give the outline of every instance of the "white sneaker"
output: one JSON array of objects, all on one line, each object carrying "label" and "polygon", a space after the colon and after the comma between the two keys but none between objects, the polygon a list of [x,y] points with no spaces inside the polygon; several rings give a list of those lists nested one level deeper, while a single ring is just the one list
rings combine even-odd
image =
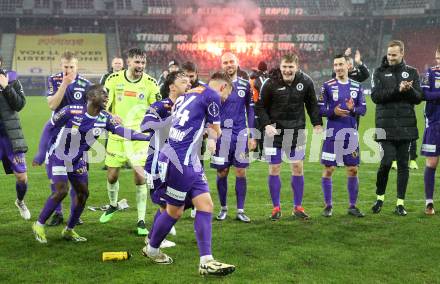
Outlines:
[{"label": "white sneaker", "polygon": [[18,198],[15,202],[16,207],[19,209],[20,214],[23,219],[28,220],[32,217],[31,216],[30,212],[24,202],[25,201],[19,201]]},{"label": "white sneaker", "polygon": [[228,264],[219,262],[215,260],[212,260],[204,264],[200,264],[199,267],[199,271],[200,275],[208,275],[225,276],[234,272],[235,270],[235,266],[233,265]]},{"label": "white sneaker", "polygon": [[173,226],[170,231],[169,234],[173,236],[176,236],[176,231],[175,226]]},{"label": "white sneaker", "polygon": [[[164,249],[162,248],[166,248],[175,247],[176,245],[176,243],[168,240],[166,239],[164,239],[161,244],[160,247],[160,248]],[[145,239],[145,244],[148,245],[149,243],[149,239],[147,236]]]},{"label": "white sneaker", "polygon": [[196,214],[196,209],[191,209],[191,216],[190,214],[191,218],[195,218]]},{"label": "white sneaker", "polygon": [[148,252],[147,246],[146,246],[142,249],[142,254],[146,257],[148,258],[152,261],[157,264],[165,264],[163,265],[171,264],[173,263],[173,259],[160,251],[159,252],[157,255],[150,255]]}]

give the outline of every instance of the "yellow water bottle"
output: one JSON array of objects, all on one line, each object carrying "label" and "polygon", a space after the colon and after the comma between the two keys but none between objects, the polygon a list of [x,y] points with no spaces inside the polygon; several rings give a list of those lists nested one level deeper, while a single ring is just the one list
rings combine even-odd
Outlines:
[{"label": "yellow water bottle", "polygon": [[128,252],[130,251],[123,251],[119,252],[103,252],[102,255],[102,261],[111,261],[128,260],[131,256],[132,255]]}]

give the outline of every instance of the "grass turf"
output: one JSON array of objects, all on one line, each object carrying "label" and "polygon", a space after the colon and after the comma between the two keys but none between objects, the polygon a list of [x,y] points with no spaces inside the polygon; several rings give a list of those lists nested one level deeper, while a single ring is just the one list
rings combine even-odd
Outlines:
[{"label": "grass turf", "polygon": [[[62,227],[47,228],[48,245],[42,245],[34,240],[31,228],[31,221],[23,221],[13,203],[15,199],[15,180],[13,176],[0,175],[0,283],[26,282],[31,283],[82,283],[99,282],[122,283],[196,283],[208,281],[231,283],[254,283],[258,281],[265,283],[394,283],[409,282],[418,283],[439,281],[440,244],[436,241],[440,227],[439,216],[424,217],[423,158],[418,159],[420,170],[411,171],[406,206],[409,214],[405,217],[394,216],[396,175],[394,170],[390,176],[388,189],[383,211],[378,215],[371,214],[370,208],[375,198],[375,184],[377,164],[362,164],[359,171],[360,184],[359,207],[368,215],[361,220],[346,216],[347,196],[345,172],[341,167],[334,175],[334,217],[326,218],[320,216],[323,206],[320,179],[322,167],[319,163],[305,162],[305,185],[304,206],[313,219],[306,221],[295,220],[290,216],[292,199],[288,165],[282,165],[282,199],[283,218],[278,222],[269,221],[271,206],[267,185],[267,164],[254,161],[248,172],[248,190],[246,211],[252,219],[252,224],[242,224],[234,220],[235,210],[234,178],[229,178],[229,218],[223,222],[213,221],[213,252],[215,257],[237,266],[236,273],[223,279],[203,279],[197,273],[198,253],[189,212],[177,223],[177,236],[169,238],[177,243],[177,247],[165,250],[176,260],[172,266],[158,266],[152,264],[139,254],[145,240],[134,233],[137,218],[134,189],[131,171],[123,170],[120,179],[120,198],[127,198],[131,207],[126,211],[117,213],[109,224],[100,224],[98,220],[101,212],[85,211],[82,217],[86,224],[77,228],[77,232],[89,239],[88,243],[74,244],[60,239]],[[29,165],[37,148],[40,132],[49,115],[44,97],[30,97],[21,117],[26,138],[30,147],[27,157],[29,168],[29,190],[25,199],[35,221],[49,193],[48,181],[43,167],[33,168]],[[101,205],[107,203],[106,174],[101,170],[102,164],[95,164],[91,166],[89,183],[90,195],[87,205]],[[129,250],[134,254],[131,260],[118,262],[101,262],[101,252]],[[374,125],[374,104],[369,100],[367,116],[361,120],[361,132]],[[215,206],[215,214],[219,208],[215,184],[215,172],[209,168],[207,174]],[[149,227],[156,208],[148,201],[147,222]],[[423,130],[422,106],[417,107],[421,134]],[[69,214],[69,196],[63,204],[65,219]]]}]

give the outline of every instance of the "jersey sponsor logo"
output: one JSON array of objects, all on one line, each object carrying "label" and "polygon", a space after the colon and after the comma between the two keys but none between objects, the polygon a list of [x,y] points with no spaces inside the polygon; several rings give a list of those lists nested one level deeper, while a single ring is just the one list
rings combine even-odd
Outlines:
[{"label": "jersey sponsor logo", "polygon": [[82,110],[78,110],[74,109],[69,112],[74,115],[77,114],[82,114]]},{"label": "jersey sponsor logo", "polygon": [[406,72],[402,72],[401,76],[403,76],[401,77],[405,79],[409,77],[409,73],[405,71]]},{"label": "jersey sponsor logo", "polygon": [[78,91],[79,92],[75,92],[74,94],[74,98],[77,100],[80,100],[82,97],[82,93]]},{"label": "jersey sponsor logo", "polygon": [[334,101],[338,101],[339,94],[337,90],[333,90],[332,92],[332,96]]},{"label": "jersey sponsor logo", "polygon": [[361,86],[359,84],[359,83],[352,81],[351,80],[351,85],[357,87]]},{"label": "jersey sponsor logo", "polygon": [[238,96],[242,98],[245,97],[245,91],[243,90],[239,90],[238,92]]},{"label": "jersey sponsor logo", "polygon": [[173,127],[170,129],[169,136],[170,138],[177,141],[181,142],[184,138],[186,134],[185,133],[185,132],[179,130]]},{"label": "jersey sponsor logo", "polygon": [[238,83],[243,86],[247,86],[247,81],[244,81],[240,79],[239,78]]},{"label": "jersey sponsor logo", "polygon": [[351,98],[355,99],[356,97],[357,99],[358,93],[357,91],[356,91],[351,91],[350,94]]},{"label": "jersey sponsor logo", "polygon": [[123,96],[134,97],[138,96],[137,95],[137,93],[132,91],[124,91]]},{"label": "jersey sponsor logo", "polygon": [[216,104],[218,103],[212,102],[208,107],[208,112],[211,116],[216,117],[218,116],[220,111],[220,107]]},{"label": "jersey sponsor logo", "polygon": [[81,80],[79,80],[77,81],[78,85],[79,85],[83,87],[84,87],[86,86],[86,82]]},{"label": "jersey sponsor logo", "polygon": [[298,83],[296,87],[297,91],[302,91],[304,89],[304,85],[301,83],[299,83],[299,85]]},{"label": "jersey sponsor logo", "polygon": [[435,88],[440,88],[440,79],[436,79],[438,80],[435,80]]}]

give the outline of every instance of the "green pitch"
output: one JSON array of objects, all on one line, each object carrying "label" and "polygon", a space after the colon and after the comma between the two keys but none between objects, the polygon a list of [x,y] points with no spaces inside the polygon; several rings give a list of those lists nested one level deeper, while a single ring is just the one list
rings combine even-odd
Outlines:
[{"label": "green pitch", "polygon": [[[360,186],[359,207],[368,215],[362,219],[355,219],[346,215],[348,198],[344,168],[338,169],[334,177],[334,217],[326,219],[320,216],[323,206],[320,178],[322,168],[319,163],[306,163],[304,206],[313,219],[307,221],[294,220],[290,215],[292,198],[288,166],[284,165],[282,175],[282,202],[283,218],[278,222],[269,221],[271,206],[267,185],[267,165],[261,162],[253,162],[248,173],[248,190],[246,210],[252,221],[249,225],[235,222],[235,205],[234,178],[229,179],[229,219],[221,223],[213,221],[213,253],[216,258],[237,265],[237,272],[221,281],[228,283],[342,283],[403,283],[439,282],[440,244],[437,239],[440,228],[439,216],[424,217],[423,158],[418,158],[419,170],[411,172],[406,204],[408,217],[394,217],[396,175],[394,171],[390,176],[385,205],[380,215],[372,215],[370,209],[374,200],[376,164],[363,164],[360,169]],[[33,283],[192,283],[205,281],[197,275],[198,253],[189,212],[177,224],[177,236],[169,239],[177,242],[177,247],[165,250],[176,260],[171,266],[159,266],[151,264],[140,253],[144,240],[134,234],[137,217],[135,206],[135,190],[131,171],[123,171],[121,177],[120,198],[127,198],[131,208],[114,216],[111,222],[104,224],[99,223],[100,212],[85,211],[83,215],[84,225],[77,227],[77,231],[88,239],[88,243],[74,244],[61,239],[61,227],[46,229],[49,244],[43,246],[33,239],[31,227],[32,222],[23,220],[14,205],[15,197],[15,179],[0,173],[0,283],[22,282]],[[27,158],[29,169],[29,188],[26,201],[35,221],[49,193],[48,182],[44,168],[31,168],[30,163],[38,145],[38,140],[43,124],[49,117],[45,98],[30,97],[21,115],[22,123],[30,148]],[[101,170],[102,164],[91,165],[90,176],[90,196],[87,204],[97,206],[107,204],[106,172]],[[102,251],[119,251],[128,249],[134,254],[131,260],[119,262],[101,262]],[[361,122],[361,132],[374,125],[374,104],[368,101],[368,112]],[[210,168],[207,173],[217,213],[219,208],[215,185],[215,173]],[[147,221],[149,227],[156,208],[148,202]],[[65,219],[69,214],[70,201],[67,197],[64,206]],[[423,130],[422,105],[418,109],[420,130]]]}]

